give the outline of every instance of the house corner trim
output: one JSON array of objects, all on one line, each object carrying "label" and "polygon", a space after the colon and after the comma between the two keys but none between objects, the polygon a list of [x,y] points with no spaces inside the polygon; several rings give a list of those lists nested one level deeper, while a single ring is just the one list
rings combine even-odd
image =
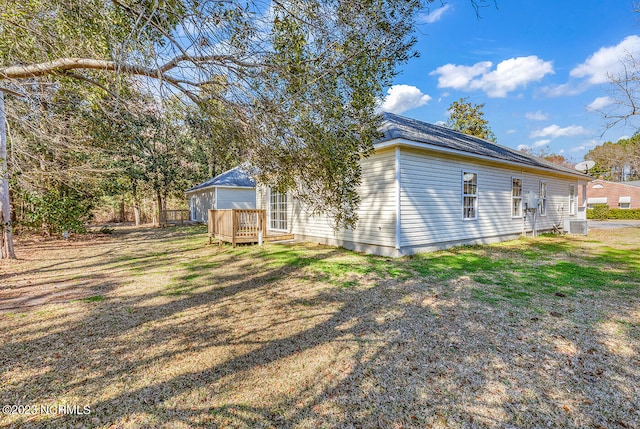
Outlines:
[{"label": "house corner trim", "polygon": [[395,247],[397,250],[401,250],[401,183],[400,152],[400,147],[396,145],[395,150],[395,174],[396,196],[396,224],[395,243]]}]

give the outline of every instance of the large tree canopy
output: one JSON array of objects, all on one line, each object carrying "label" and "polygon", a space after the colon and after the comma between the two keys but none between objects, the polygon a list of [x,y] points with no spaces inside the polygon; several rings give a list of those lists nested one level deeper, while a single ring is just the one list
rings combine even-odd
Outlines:
[{"label": "large tree canopy", "polygon": [[34,87],[73,80],[80,86],[93,85],[95,94],[81,102],[100,103],[101,97],[117,95],[120,86],[135,85],[146,90],[154,97],[166,98],[178,94],[201,107],[214,103],[243,135],[245,146],[244,157],[255,166],[261,180],[269,185],[289,190],[308,204],[312,212],[326,212],[333,216],[336,226],[353,227],[357,221],[357,188],[360,182],[359,158],[368,154],[377,135],[378,118],[374,113],[376,102],[393,78],[397,64],[412,56],[414,17],[422,5],[420,0],[332,1],[285,0],[238,2],[163,0],[144,2],[129,0],[91,0],[80,2],[69,0],[27,0],[20,2],[2,0],[0,18],[0,86],[29,97]]},{"label": "large tree canopy", "polygon": [[640,134],[637,134],[627,139],[621,139],[616,142],[607,142],[592,149],[585,155],[585,159],[589,159],[595,161],[596,165],[591,169],[590,174],[597,176],[602,176],[608,180],[617,181],[636,180],[640,179]]}]

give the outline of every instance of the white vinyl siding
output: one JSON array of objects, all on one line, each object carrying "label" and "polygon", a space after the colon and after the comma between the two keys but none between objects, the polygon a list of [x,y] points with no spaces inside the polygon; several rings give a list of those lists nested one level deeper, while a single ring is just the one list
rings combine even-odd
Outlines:
[{"label": "white vinyl siding", "polygon": [[[353,243],[382,246],[391,248],[395,248],[396,226],[396,209],[395,156],[394,149],[375,153],[361,161],[362,171],[362,178],[359,193],[361,201],[358,213],[359,222],[355,230],[340,229],[335,230],[331,219],[327,215],[311,216],[301,205],[298,200],[290,197],[288,210],[289,218],[289,232],[305,237],[310,241],[321,242],[342,245]],[[259,188],[258,193],[258,208],[267,208],[268,201],[266,188]]]},{"label": "white vinyl siding", "polygon": [[192,220],[202,222],[206,222],[208,218],[208,209],[252,209],[256,208],[256,190],[252,188],[214,187],[196,191],[188,194]]},{"label": "white vinyl siding", "polygon": [[217,198],[216,209],[256,209],[256,193],[254,188],[246,189],[242,188],[222,187],[217,187]]},{"label": "white vinyl siding", "polygon": [[189,194],[189,205],[191,212],[191,216],[192,220],[200,222],[206,222],[208,218],[208,210],[215,207],[215,189],[207,189],[205,190],[196,192]]},{"label": "white vinyl siding", "polygon": [[[522,194],[526,195],[530,190],[538,194],[541,175],[517,168],[506,168],[498,164],[444,154],[432,153],[402,149],[401,154],[401,247],[419,247],[483,239],[487,238],[518,234],[522,232],[523,218],[512,218],[509,211],[512,204],[512,177],[522,178]],[[466,221],[460,216],[461,171],[471,171],[477,173],[478,220],[472,222]],[[566,201],[567,179],[544,176],[548,186],[548,207],[555,207]],[[537,230],[551,229],[553,225],[561,222],[561,212],[553,210],[547,217],[538,219],[536,225]],[[531,225],[525,224],[525,229],[531,232]]]},{"label": "white vinyl siding", "polygon": [[[361,198],[358,226],[355,230],[334,230],[332,222],[327,216],[310,216],[296,198],[288,198],[288,231],[308,241],[340,245],[379,254],[399,254],[469,242],[496,241],[502,237],[518,236],[525,229],[528,233],[533,229],[528,219],[511,217],[513,200],[512,177],[522,179],[522,197],[531,192],[538,194],[541,180],[547,182],[547,216],[536,219],[537,231],[549,230],[562,221],[562,207],[566,205],[568,184],[577,179],[535,172],[525,167],[513,166],[456,155],[403,148],[397,151],[398,163],[395,148],[380,150],[362,161],[362,182],[358,192]],[[477,219],[471,222],[462,217],[463,171],[476,173]],[[269,200],[268,189],[257,187],[258,208],[268,209]],[[400,213],[400,223],[396,222],[396,213]]]},{"label": "white vinyl siding", "polygon": [[515,218],[522,218],[523,198],[523,186],[522,179],[518,177],[512,177],[512,197],[511,212],[511,216]]}]

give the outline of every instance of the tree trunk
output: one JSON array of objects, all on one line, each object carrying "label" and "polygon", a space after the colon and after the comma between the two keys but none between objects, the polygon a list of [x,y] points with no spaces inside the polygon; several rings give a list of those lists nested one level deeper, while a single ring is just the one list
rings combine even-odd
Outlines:
[{"label": "tree trunk", "polygon": [[160,213],[162,209],[162,205],[163,201],[162,196],[159,190],[157,191],[156,192],[156,208],[154,217],[157,221],[154,220],[154,225],[156,226],[160,226],[161,219],[160,217]]},{"label": "tree trunk", "polygon": [[11,216],[8,177],[7,152],[6,127],[6,122],[4,100],[4,94],[0,90],[0,220],[2,224],[2,233],[3,237],[2,244],[2,258],[9,259],[16,259],[14,249],[11,222]]},{"label": "tree trunk", "polygon": [[135,181],[133,181],[132,186],[133,205],[134,217],[135,224],[136,226],[140,226],[141,222],[141,217],[140,208],[141,204],[138,192],[137,191],[138,187]]},{"label": "tree trunk", "polygon": [[124,193],[121,197],[119,209],[119,221],[120,223],[124,223],[126,221],[125,214],[125,198]]},{"label": "tree trunk", "polygon": [[140,205],[138,201],[136,199],[134,202],[134,206],[133,206],[135,225],[138,226],[139,226],[141,222],[140,213]]}]

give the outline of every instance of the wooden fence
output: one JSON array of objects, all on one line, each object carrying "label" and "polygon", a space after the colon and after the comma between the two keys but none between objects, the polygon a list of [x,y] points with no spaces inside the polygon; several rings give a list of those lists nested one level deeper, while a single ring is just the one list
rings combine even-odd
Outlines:
[{"label": "wooden fence", "polygon": [[159,224],[162,225],[184,223],[190,221],[190,210],[160,210],[160,220]]}]

